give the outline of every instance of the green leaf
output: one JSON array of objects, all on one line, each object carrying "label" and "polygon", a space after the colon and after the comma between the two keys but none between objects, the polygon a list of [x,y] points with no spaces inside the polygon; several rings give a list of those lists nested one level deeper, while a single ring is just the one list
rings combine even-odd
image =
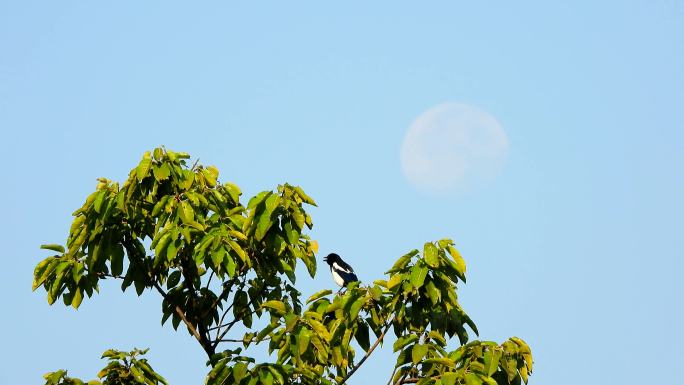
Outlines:
[{"label": "green leaf", "polygon": [[270,212],[264,211],[259,217],[257,224],[257,227],[255,233],[255,239],[259,241],[263,239],[273,223]]},{"label": "green leaf", "polygon": [[413,257],[419,253],[418,250],[415,250],[415,249],[398,259],[397,261],[390,270],[385,273],[387,274],[395,272],[400,271],[410,262]]},{"label": "green leaf", "polygon": [[235,381],[234,383],[237,384],[244,378],[247,372],[247,365],[241,362],[238,362],[234,365],[233,370],[233,377]]},{"label": "green leaf", "polygon": [[482,384],[482,380],[480,378],[476,373],[468,372],[465,376],[465,384],[468,385],[480,385]]},{"label": "green leaf", "polygon": [[270,300],[264,303],[260,306],[267,308],[272,309],[281,314],[282,315],[286,313],[286,308],[285,304],[281,301],[275,300]]},{"label": "green leaf", "polygon": [[55,251],[60,253],[64,253],[65,251],[64,247],[60,245],[56,244],[44,244],[40,246],[41,249],[45,249]]},{"label": "green leaf", "polygon": [[444,373],[441,377],[441,381],[442,385],[456,385],[457,375],[455,372],[446,372],[448,373]]},{"label": "green leaf", "polygon": [[81,303],[83,298],[83,294],[81,289],[77,288],[76,289],[73,295],[71,304],[74,309],[78,309]]},{"label": "green leaf", "polygon": [[362,321],[358,326],[355,336],[356,340],[364,351],[368,351],[370,347],[369,330],[368,325]]},{"label": "green leaf", "polygon": [[428,272],[427,267],[420,263],[412,268],[410,277],[410,281],[413,286],[419,289],[423,284]]},{"label": "green leaf", "polygon": [[317,206],[313,199],[306,194],[304,192],[299,186],[295,186],[294,188],[297,193],[302,199],[304,202],[314,206]]},{"label": "green leaf", "polygon": [[439,332],[435,330],[431,330],[428,334],[428,337],[436,341],[438,341],[440,346],[445,346],[447,342],[443,335]]},{"label": "green leaf", "polygon": [[441,299],[441,293],[439,289],[437,289],[433,281],[431,280],[425,285],[428,296],[430,299],[433,305],[436,305]]},{"label": "green leaf", "polygon": [[174,270],[169,276],[167,282],[167,288],[171,289],[172,288],[176,286],[180,281],[181,277],[181,272],[178,270]]},{"label": "green leaf", "polygon": [[236,264],[233,258],[228,254],[224,257],[224,264],[226,268],[226,270],[231,278],[235,276],[236,266]]},{"label": "green leaf", "polygon": [[233,201],[234,203],[238,203],[239,201],[239,197],[242,193],[240,189],[237,185],[230,183],[224,183],[223,185],[226,190]]},{"label": "green leaf", "polygon": [[466,270],[466,265],[464,260],[458,250],[452,246],[449,246],[447,249],[449,253],[455,261],[457,270],[462,276],[465,276]]},{"label": "green leaf", "polygon": [[394,274],[396,275],[392,275],[390,279],[387,283],[387,288],[390,289],[391,289],[397,285],[402,281],[402,275],[400,274]]},{"label": "green leaf", "polygon": [[424,360],[423,363],[428,364],[437,364],[453,368],[455,367],[455,362],[452,360],[448,358],[444,357],[441,357],[437,358],[432,358]]},{"label": "green leaf", "polygon": [[110,263],[111,265],[112,275],[116,276],[120,276],[123,271],[123,262],[124,252],[122,244],[117,244],[113,246]]},{"label": "green leaf", "polygon": [[179,214],[183,223],[190,224],[188,223],[194,222],[194,211],[191,205],[186,201],[182,201],[180,209]]},{"label": "green leaf", "polygon": [[332,294],[333,291],[329,289],[325,289],[327,290],[322,290],[318,292],[317,292],[308,298],[306,302],[308,304],[316,300],[326,296]]},{"label": "green leaf", "polygon": [[434,244],[429,242],[424,245],[424,254],[425,260],[428,265],[433,268],[437,268],[439,265],[438,250]]},{"label": "green leaf", "polygon": [[400,350],[409,344],[413,342],[418,340],[418,336],[414,334],[409,334],[409,335],[398,338],[393,345],[393,351],[396,352]]},{"label": "green leaf", "polygon": [[306,320],[311,326],[316,333],[326,341],[330,341],[331,337],[330,333],[329,332],[325,326],[321,323],[313,319]]},{"label": "green leaf", "polygon": [[300,354],[304,354],[306,351],[308,347],[311,337],[311,331],[305,328],[302,328],[299,333],[298,336],[297,340],[298,346],[298,350]]},{"label": "green leaf", "polygon": [[366,297],[362,297],[360,298],[359,298],[351,305],[349,313],[349,319],[352,320],[356,319],[361,308],[362,308],[366,301]]},{"label": "green leaf", "polygon": [[249,264],[249,260],[247,255],[243,249],[234,241],[230,240],[226,241],[231,248],[231,249],[236,252],[241,261],[246,264]]},{"label": "green leaf", "polygon": [[95,212],[99,213],[101,212],[102,204],[103,204],[106,193],[104,190],[101,190],[96,193],[95,199],[93,203],[93,207],[95,211]]},{"label": "green leaf", "polygon": [[143,158],[140,162],[136,169],[136,176],[138,180],[138,181],[142,181],[148,174],[152,164],[152,160],[150,158],[150,153],[149,151],[144,154]]},{"label": "green leaf", "polygon": [[425,355],[428,351],[428,345],[424,344],[415,344],[412,349],[411,353],[412,357],[412,361],[414,365],[420,362],[421,360]]},{"label": "green leaf", "polygon": [[209,166],[202,170],[202,173],[205,178],[210,186],[213,187],[216,185],[219,172],[217,168],[213,166]]},{"label": "green leaf", "polygon": [[153,168],[153,172],[154,176],[157,181],[162,181],[167,179],[170,175],[170,171],[169,167],[167,163],[162,164]]}]

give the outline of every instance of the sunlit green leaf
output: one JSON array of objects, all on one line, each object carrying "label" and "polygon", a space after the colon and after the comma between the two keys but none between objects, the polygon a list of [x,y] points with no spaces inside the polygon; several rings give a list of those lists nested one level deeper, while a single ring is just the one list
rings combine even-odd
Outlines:
[{"label": "sunlit green leaf", "polygon": [[316,300],[326,296],[332,294],[332,290],[328,289],[326,289],[318,292],[317,292],[308,298],[306,302],[307,304],[312,302]]},{"label": "sunlit green leaf", "polygon": [[143,157],[143,158],[140,162],[136,170],[136,174],[138,181],[142,181],[148,174],[152,164],[152,160],[150,158],[150,152],[146,152]]},{"label": "sunlit green leaf", "polygon": [[412,268],[410,278],[411,283],[414,287],[419,288],[422,286],[427,275],[428,271],[427,267],[421,264],[418,264]]},{"label": "sunlit green leaf", "polygon": [[414,364],[416,364],[421,361],[423,357],[424,357],[428,350],[428,345],[424,344],[414,344],[411,352],[413,365]]},{"label": "sunlit green leaf", "polygon": [[40,246],[41,249],[45,249],[55,251],[60,253],[64,253],[65,251],[64,247],[60,245],[56,244],[44,244]]},{"label": "sunlit green leaf", "polygon": [[262,307],[269,308],[274,310],[281,314],[285,314],[286,312],[286,308],[285,304],[281,301],[275,300],[271,300],[262,304]]},{"label": "sunlit green leaf", "polygon": [[433,268],[437,268],[439,265],[438,250],[434,244],[429,242],[424,245],[424,254],[425,260],[428,265]]}]

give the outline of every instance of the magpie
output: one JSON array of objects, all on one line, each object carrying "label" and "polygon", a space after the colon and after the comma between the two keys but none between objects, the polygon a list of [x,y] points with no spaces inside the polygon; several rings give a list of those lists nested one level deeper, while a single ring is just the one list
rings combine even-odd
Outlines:
[{"label": "magpie", "polygon": [[352,267],[348,264],[342,260],[340,256],[334,253],[331,253],[323,259],[330,267],[331,273],[334,281],[338,286],[342,287],[346,287],[350,283],[358,280],[357,276],[356,276]]}]

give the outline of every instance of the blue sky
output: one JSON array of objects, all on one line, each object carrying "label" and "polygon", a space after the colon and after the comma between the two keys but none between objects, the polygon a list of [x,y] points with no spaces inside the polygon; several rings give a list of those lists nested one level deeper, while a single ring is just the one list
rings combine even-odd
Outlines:
[{"label": "blue sky", "polygon": [[[286,181],[301,185],[320,205],[312,211],[321,255],[336,251],[355,267],[361,280],[376,280],[403,252],[443,237],[452,237],[468,262],[468,284],[459,288],[460,301],[479,326],[482,338],[501,341],[514,334],[530,342],[536,361],[531,384],[673,383],[684,356],[682,258],[684,175],[684,5],[674,0],[588,2],[434,2],[256,3],[131,1],[102,4],[87,2],[0,1],[0,147],[10,162],[2,175],[0,236],[4,247],[3,262],[0,367],[0,383],[39,383],[42,373],[64,367],[73,375],[91,380],[104,363],[98,357],[107,348],[150,347],[150,363],[173,384],[202,383],[206,372],[204,354],[187,333],[159,327],[160,301],[152,295],[121,294],[116,285],[103,284],[100,296],[85,302],[78,311],[58,305],[48,307],[43,291],[30,292],[32,267],[48,254],[38,249],[41,243],[65,242],[72,212],[95,187],[98,176],[122,181],[144,151],[160,145],[189,153],[221,169],[221,180],[238,183],[248,196]],[[462,102],[486,110],[499,121],[509,139],[508,156],[497,177],[474,189],[441,197],[421,193],[401,175],[400,150],[405,131],[421,113],[444,102]],[[369,360],[351,384],[386,383],[394,359],[386,349]],[[333,285],[320,260],[318,277],[298,280],[305,295]]]}]

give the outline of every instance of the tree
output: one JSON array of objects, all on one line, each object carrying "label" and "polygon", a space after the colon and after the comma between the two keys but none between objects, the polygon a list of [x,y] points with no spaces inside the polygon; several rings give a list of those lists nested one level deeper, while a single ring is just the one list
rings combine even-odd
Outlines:
[{"label": "tree", "polygon": [[[518,384],[527,381],[532,369],[532,356],[527,344],[515,336],[501,344],[470,339],[466,326],[477,335],[476,325],[459,305],[456,292],[457,282],[465,282],[466,265],[450,238],[424,244],[422,251],[413,250],[398,259],[382,278],[369,285],[351,284],[343,294],[334,295],[330,289],[316,292],[304,304],[296,287],[295,267],[300,260],[313,278],[316,272],[317,243],[305,233],[314,225],[305,208],[316,203],[299,187],[285,184],[272,191],[263,191],[242,204],[240,189],[232,183],[218,183],[218,169],[190,163],[190,155],[159,148],[146,153],[122,186],[103,177],[82,206],[73,213],[74,219],[65,246],[50,244],[41,247],[58,253],[41,261],[34,270],[33,289],[45,288],[49,305],[61,298],[65,305],[78,308],[84,298],[93,296],[101,279],[120,280],[123,292],[132,286],[139,296],[148,291],[162,296],[162,325],[169,320],[175,330],[182,324],[206,352],[210,369],[205,384],[344,384],[383,341],[390,329],[397,338],[392,348],[397,354],[396,366],[388,376],[388,384]],[[108,349],[103,356],[111,361],[98,375],[104,384],[167,384],[143,359],[136,358],[145,351],[121,352]],[[62,370],[45,375],[46,385],[83,384]],[[249,355],[250,347],[266,343],[273,362],[258,362]],[[447,341],[456,335],[461,346],[447,351]],[[237,326],[243,336],[231,339],[227,334]]]}]

